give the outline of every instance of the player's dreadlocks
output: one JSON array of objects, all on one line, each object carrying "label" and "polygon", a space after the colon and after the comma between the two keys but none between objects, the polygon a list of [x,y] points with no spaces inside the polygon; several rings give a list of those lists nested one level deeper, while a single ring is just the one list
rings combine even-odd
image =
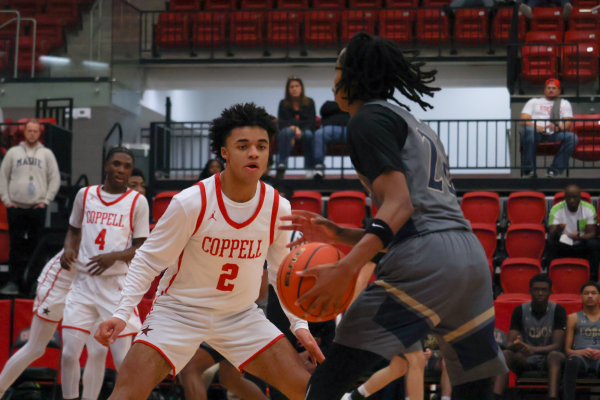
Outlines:
[{"label": "player's dreadlocks", "polygon": [[227,138],[231,133],[233,129],[240,127],[259,127],[266,130],[270,141],[277,132],[277,129],[273,121],[274,117],[270,116],[263,107],[259,107],[254,103],[248,103],[242,104],[240,103],[224,110],[219,118],[214,119],[209,130],[210,148],[217,158],[225,162],[221,155],[221,148],[225,146]]},{"label": "player's dreadlocks", "polygon": [[105,162],[111,159],[114,155],[118,153],[122,153],[127,155],[131,157],[134,163],[135,163],[135,157],[133,153],[130,149],[124,147],[118,146],[120,147],[114,147],[110,149],[105,158]]},{"label": "player's dreadlocks", "polygon": [[336,85],[336,90],[344,89],[348,95],[347,100],[351,103],[355,100],[369,101],[375,99],[390,99],[410,111],[410,108],[393,97],[396,90],[410,100],[417,103],[425,110],[434,107],[421,99],[423,95],[433,97],[434,92],[441,89],[426,85],[435,81],[436,70],[425,72],[420,69],[426,64],[414,60],[419,55],[417,51],[403,52],[398,45],[390,40],[360,32],[355,34],[339,57],[342,73],[341,79]]}]

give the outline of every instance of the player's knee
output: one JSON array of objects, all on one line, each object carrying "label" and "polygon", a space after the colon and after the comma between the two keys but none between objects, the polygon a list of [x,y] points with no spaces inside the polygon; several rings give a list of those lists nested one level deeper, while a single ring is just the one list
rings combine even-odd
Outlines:
[{"label": "player's knee", "polygon": [[224,371],[220,371],[219,378],[219,383],[224,387],[230,391],[233,389],[237,388],[241,382],[242,376],[241,374],[225,373],[220,373]]},{"label": "player's knee", "polygon": [[558,351],[553,351],[549,353],[547,357],[547,361],[549,365],[560,365],[560,364],[565,358],[564,354]]},{"label": "player's knee", "polygon": [[397,377],[402,376],[406,373],[407,369],[407,364],[408,364],[406,360],[400,357],[394,357],[391,361],[389,367],[388,367],[391,375]]},{"label": "player's knee", "polygon": [[578,357],[572,356],[568,358],[565,363],[565,370],[570,370],[572,369],[577,370],[579,365],[579,359],[577,358]]}]

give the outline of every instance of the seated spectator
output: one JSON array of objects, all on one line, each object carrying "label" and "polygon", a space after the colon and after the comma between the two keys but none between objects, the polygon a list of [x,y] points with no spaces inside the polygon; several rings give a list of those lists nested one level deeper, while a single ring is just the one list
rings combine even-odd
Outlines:
[{"label": "seated spectator", "polygon": [[223,162],[219,159],[212,159],[207,162],[199,177],[199,181],[201,181],[223,171],[224,167],[224,166]]},{"label": "seated spectator", "polygon": [[[313,145],[313,133],[315,129],[316,117],[316,113],[314,101],[310,98],[306,97],[303,83],[301,79],[296,77],[289,77],[286,84],[285,97],[279,104],[278,116],[278,120],[280,131],[278,137],[279,155],[277,167],[277,179],[283,179],[287,165],[287,160],[296,141],[301,141],[305,163],[305,169],[308,170],[314,168],[312,145]],[[307,176],[313,174],[307,170]]]},{"label": "seated spectator", "polygon": [[[517,374],[527,371],[548,371],[548,395],[550,399],[558,399],[558,391],[561,363],[565,357],[561,351],[565,335],[565,329],[567,317],[565,307],[549,301],[549,297],[552,292],[552,282],[546,274],[538,274],[531,279],[529,284],[532,301],[515,308],[512,315],[506,343],[507,350],[503,351],[507,365],[511,371]],[[501,399],[508,380],[508,374],[496,377],[494,384],[494,394],[495,400]]]},{"label": "seated spectator", "polygon": [[600,335],[600,310],[599,306],[600,296],[600,286],[595,282],[590,281],[583,285],[581,289],[581,298],[583,305],[583,310],[569,315],[567,321],[567,325],[565,345],[565,351],[568,357],[565,364],[564,376],[563,380],[564,400],[576,400],[576,381],[578,376],[584,376],[591,373],[600,378],[600,342],[598,339]]},{"label": "seated spectator", "polygon": [[528,0],[519,6],[519,10],[526,18],[531,19],[533,18],[532,8],[543,6],[559,6],[563,8],[563,12],[562,16],[564,20],[567,20],[569,16],[573,9],[573,7],[569,0]]},{"label": "seated spectator", "polygon": [[146,192],[146,185],[144,175],[142,171],[138,167],[133,167],[131,175],[128,180],[128,187],[140,193],[145,196]]},{"label": "seated spectator", "polygon": [[[576,146],[578,138],[571,130],[573,125],[572,121],[573,115],[571,104],[566,99],[559,99],[560,89],[560,83],[557,79],[551,78],[546,81],[545,98],[535,98],[528,101],[522,110],[521,119],[528,120],[540,120],[525,122],[525,129],[521,133],[521,140],[523,156],[523,162],[522,167],[525,179],[535,177],[534,167],[536,160],[536,144],[541,143],[548,143],[561,142],[560,148],[547,172],[546,177],[552,178],[563,173],[564,169],[568,166],[568,161]],[[556,120],[564,120],[559,122]]]},{"label": "seated spectator", "polygon": [[346,133],[348,121],[350,120],[350,114],[341,110],[335,101],[327,101],[322,106],[320,110],[321,118],[321,128],[317,129],[314,134],[314,159],[316,172],[316,176],[324,176],[324,159],[327,146],[333,143],[342,143],[346,141]]},{"label": "seated spectator", "polygon": [[576,185],[571,185],[566,188],[565,195],[565,200],[552,207],[549,217],[548,256],[549,261],[559,258],[582,258],[587,259],[590,265],[590,274],[593,280],[597,280],[600,261],[600,244],[596,238],[596,225],[598,221],[596,210],[591,204],[581,201],[581,191]]}]

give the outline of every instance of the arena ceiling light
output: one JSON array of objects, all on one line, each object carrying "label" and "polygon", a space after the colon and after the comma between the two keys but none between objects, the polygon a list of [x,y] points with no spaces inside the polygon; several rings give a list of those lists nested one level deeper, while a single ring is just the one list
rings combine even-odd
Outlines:
[{"label": "arena ceiling light", "polygon": [[71,59],[69,58],[64,57],[48,56],[40,56],[39,59],[42,63],[58,65],[66,65],[71,63]]},{"label": "arena ceiling light", "polygon": [[92,68],[103,69],[107,69],[110,67],[108,63],[95,61],[84,60],[82,63],[84,66]]}]

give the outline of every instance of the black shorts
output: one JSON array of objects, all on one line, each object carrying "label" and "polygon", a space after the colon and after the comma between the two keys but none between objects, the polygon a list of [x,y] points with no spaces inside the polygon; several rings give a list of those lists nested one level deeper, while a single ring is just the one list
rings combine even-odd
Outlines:
[{"label": "black shorts", "polygon": [[201,342],[200,348],[204,350],[209,353],[209,354],[213,359],[215,363],[219,363],[226,360],[221,354],[205,342]]}]

